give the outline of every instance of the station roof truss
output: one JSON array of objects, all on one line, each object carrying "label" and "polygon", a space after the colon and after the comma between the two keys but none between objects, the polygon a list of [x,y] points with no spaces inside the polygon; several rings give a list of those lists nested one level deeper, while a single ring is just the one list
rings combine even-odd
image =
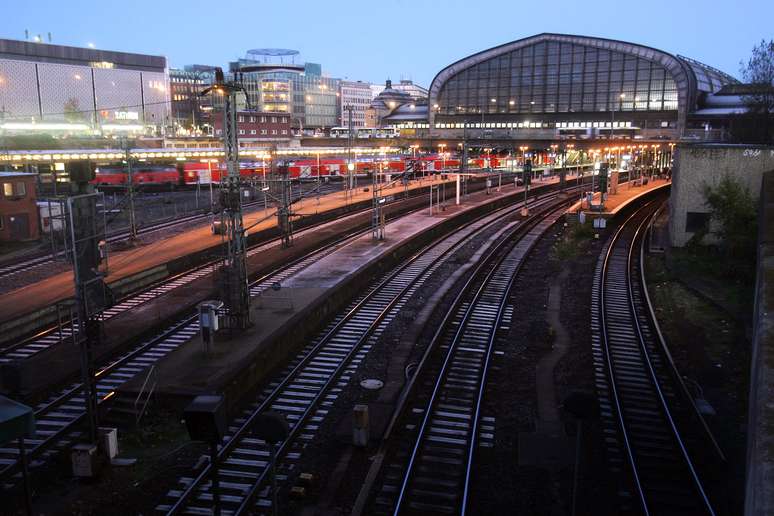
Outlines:
[{"label": "station roof truss", "polygon": [[[433,80],[429,92],[429,104],[434,107],[429,111],[430,127],[445,108],[447,116],[457,114],[451,105],[443,105],[445,101],[442,93],[446,85],[453,79],[462,77],[462,73],[472,69],[477,69],[478,65],[490,63],[490,71],[483,70],[477,73],[491,75],[485,76],[476,76],[476,80],[487,80],[494,86],[502,87],[502,81],[506,79],[501,68],[492,76],[492,68],[499,58],[505,58],[513,53],[543,43],[550,43],[599,50],[621,54],[649,62],[665,71],[676,86],[677,94],[677,126],[684,126],[688,114],[695,108],[700,92],[714,93],[727,84],[739,83],[735,78],[716,69],[694,60],[642,45],[615,40],[584,36],[547,33],[544,33],[511,42],[477,53],[453,63],[440,71]],[[511,80],[512,74],[537,73],[538,66],[543,63],[536,63],[532,69],[524,68],[524,60],[519,72],[516,68],[507,71],[507,82]],[[569,62],[561,61],[559,65],[561,72],[576,73],[571,59]],[[557,106],[545,113],[560,113]],[[483,97],[480,91],[478,95],[487,103],[490,96]],[[509,112],[520,113],[518,105]],[[513,105],[513,96],[509,94],[511,106]],[[636,97],[626,101],[637,102]],[[590,71],[583,68],[583,75]],[[644,110],[648,110],[649,106],[646,102]],[[661,109],[667,110],[665,102]],[[492,112],[482,108],[483,113]],[[610,79],[610,89],[614,80]],[[640,110],[639,106],[632,109]],[[506,99],[496,99],[500,102]]]}]

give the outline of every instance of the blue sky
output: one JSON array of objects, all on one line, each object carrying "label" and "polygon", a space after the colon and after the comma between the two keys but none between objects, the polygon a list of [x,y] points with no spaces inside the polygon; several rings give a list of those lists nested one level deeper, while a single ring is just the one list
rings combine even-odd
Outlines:
[{"label": "blue sky", "polygon": [[52,33],[54,43],[83,46],[92,41],[98,48],[166,55],[171,66],[198,63],[224,66],[251,48],[272,47],[299,49],[303,60],[322,63],[325,74],[382,83],[386,79],[410,78],[427,87],[436,73],[447,64],[481,50],[541,32],[558,32],[606,37],[640,43],[699,60],[739,77],[739,63],[762,38],[773,39],[774,1],[676,1],[648,0],[644,2],[588,1],[449,0],[443,1],[419,0],[257,0],[252,2],[231,0],[156,0],[92,1],[84,0],[17,2],[2,0],[0,7],[0,37],[22,39],[27,28],[32,35]]}]

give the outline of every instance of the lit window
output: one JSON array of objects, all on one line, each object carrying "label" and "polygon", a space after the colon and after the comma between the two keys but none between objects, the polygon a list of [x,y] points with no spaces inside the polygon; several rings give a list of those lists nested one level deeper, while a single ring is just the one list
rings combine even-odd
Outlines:
[{"label": "lit window", "polygon": [[256,131],[257,130],[254,129],[250,130],[250,134],[253,135],[257,134],[256,133]]},{"label": "lit window", "polygon": [[272,130],[272,135],[276,135],[277,134],[277,130],[275,129]]},{"label": "lit window", "polygon": [[238,122],[244,122],[244,118],[243,116],[239,116],[238,118]]},{"label": "lit window", "polygon": [[245,130],[243,129],[239,129],[239,135],[243,135],[245,134]]},{"label": "lit window", "polygon": [[4,196],[8,197],[12,197],[13,195],[13,184],[11,183],[3,183],[3,190]]},{"label": "lit window", "polygon": [[287,130],[283,129],[282,132],[283,135],[286,135],[287,134]]}]

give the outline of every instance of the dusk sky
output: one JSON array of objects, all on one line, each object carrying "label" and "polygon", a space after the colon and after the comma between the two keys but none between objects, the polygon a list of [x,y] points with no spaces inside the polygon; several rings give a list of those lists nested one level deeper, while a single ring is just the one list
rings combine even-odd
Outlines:
[{"label": "dusk sky", "polygon": [[387,78],[409,78],[427,87],[439,69],[472,53],[541,32],[567,33],[627,40],[696,59],[739,77],[739,61],[748,57],[752,47],[762,39],[773,39],[774,0],[724,2],[712,1],[583,2],[579,1],[452,0],[266,1],[134,0],[130,1],[40,0],[31,3],[2,0],[0,37],[23,40],[25,28],[32,35],[52,33],[54,43],[84,47],[92,41],[98,48],[165,55],[173,68],[194,63],[227,66],[228,61],[244,56],[246,49],[272,47],[299,49],[301,61],[321,62],[325,75],[381,83]]}]

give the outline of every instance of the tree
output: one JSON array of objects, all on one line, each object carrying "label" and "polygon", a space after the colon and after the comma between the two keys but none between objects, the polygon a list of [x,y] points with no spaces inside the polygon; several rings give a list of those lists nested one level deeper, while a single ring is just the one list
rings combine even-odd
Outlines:
[{"label": "tree", "polygon": [[706,205],[710,208],[710,217],[715,223],[711,232],[720,240],[720,248],[725,253],[727,271],[728,275],[744,278],[754,275],[754,271],[756,256],[757,232],[757,213],[756,204],[747,188],[729,176],[725,176],[714,186],[704,184],[703,191]]},{"label": "tree", "polygon": [[753,48],[752,54],[747,63],[741,62],[741,74],[747,84],[743,96],[743,100],[749,111],[748,122],[753,130],[753,138],[755,143],[774,143],[774,39],[768,42],[761,40],[760,44]]},{"label": "tree", "polygon": [[64,103],[63,107],[63,111],[64,117],[67,122],[77,122],[82,121],[84,117],[83,113],[80,109],[79,103],[77,99],[71,97]]}]

